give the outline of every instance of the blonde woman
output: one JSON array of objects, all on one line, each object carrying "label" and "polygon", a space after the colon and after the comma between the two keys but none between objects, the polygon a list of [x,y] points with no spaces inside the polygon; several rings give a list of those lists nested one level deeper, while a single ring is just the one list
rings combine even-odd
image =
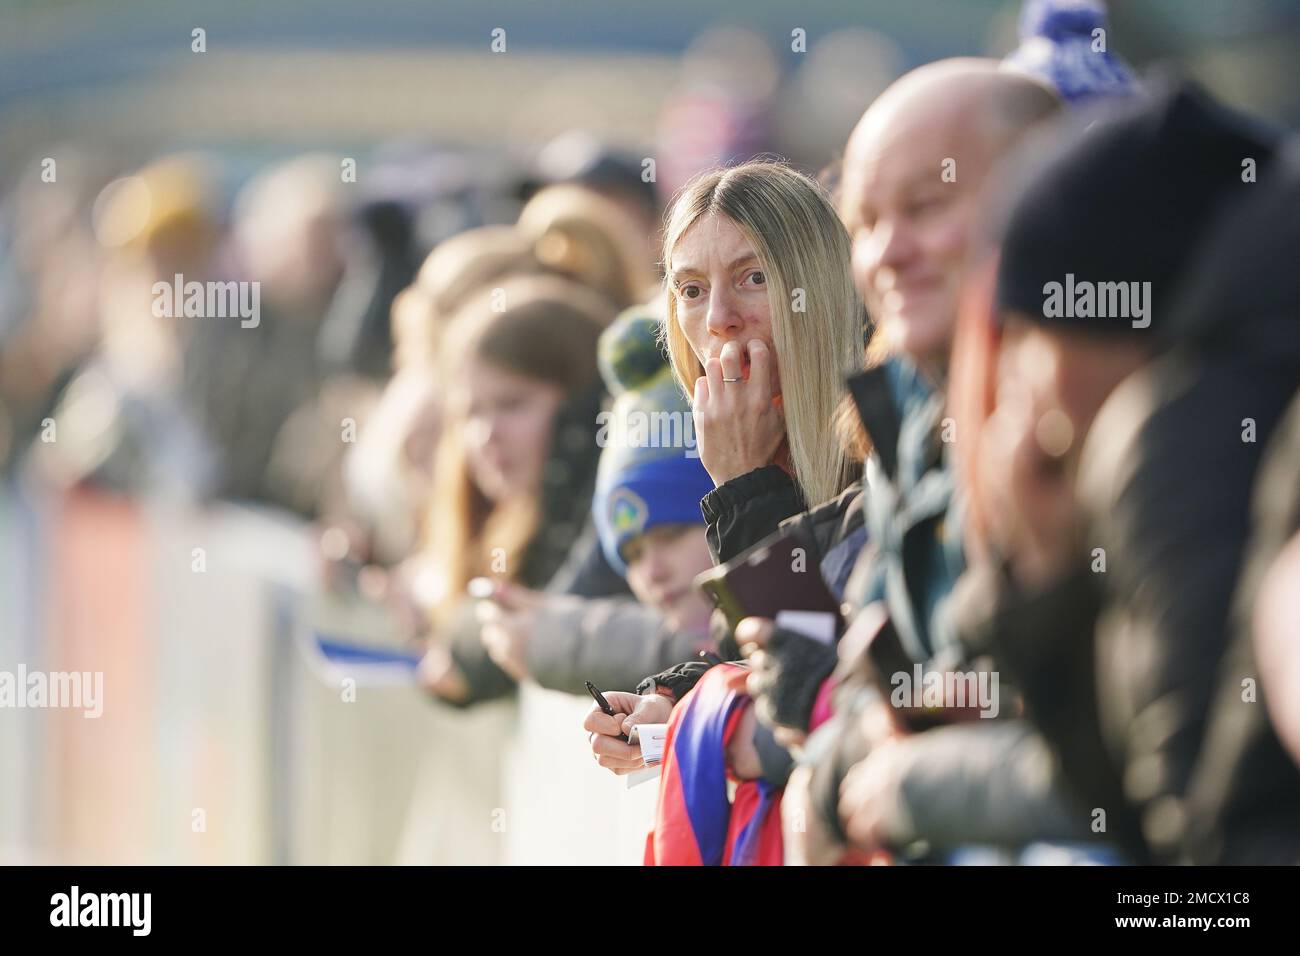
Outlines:
[{"label": "blonde woman", "polygon": [[[728,560],[774,532],[783,520],[837,498],[859,475],[835,434],[835,419],[845,378],[863,367],[863,311],[851,279],[849,238],[823,190],[812,180],[781,164],[753,162],[702,174],[686,186],[674,204],[665,234],[664,263],[668,296],[663,334],[677,381],[691,396],[700,459],[716,487],[701,501],[710,549],[718,561]],[[632,723],[667,721],[673,702],[682,698],[710,665],[693,659],[642,681],[636,694],[613,691],[605,695],[617,713],[612,718],[594,709],[583,724],[599,764],[620,773],[642,765],[639,748],[617,738]],[[776,767],[789,758],[766,737],[760,745],[750,710],[728,755],[729,767],[743,779],[760,776],[766,758]]]},{"label": "blonde woman", "polygon": [[820,185],[786,166],[767,161],[704,173],[685,187],[672,208],[665,236],[664,261],[668,294],[664,335],[674,372],[691,399],[701,459],[717,487],[701,501],[714,558],[725,561],[774,531],[781,520],[832,499],[858,476],[832,431],[845,377],[862,367],[863,310],[851,279],[849,238]]}]

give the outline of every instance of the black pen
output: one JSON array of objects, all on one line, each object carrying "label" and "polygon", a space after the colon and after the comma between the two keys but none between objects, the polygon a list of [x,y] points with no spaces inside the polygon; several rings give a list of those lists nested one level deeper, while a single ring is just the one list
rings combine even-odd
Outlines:
[{"label": "black pen", "polygon": [[[616,713],[601,692],[589,681],[585,681],[585,686],[603,712],[607,715],[613,717]],[[617,738],[624,742],[629,742],[626,734],[620,733]]]},{"label": "black pen", "polygon": [[698,654],[699,657],[707,662],[712,666],[716,666],[723,663],[722,659],[717,655],[707,650],[701,650]]}]

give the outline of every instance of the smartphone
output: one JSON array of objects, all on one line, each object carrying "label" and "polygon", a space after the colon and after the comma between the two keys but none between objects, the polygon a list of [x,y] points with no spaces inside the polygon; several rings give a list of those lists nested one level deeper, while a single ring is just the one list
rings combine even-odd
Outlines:
[{"label": "smartphone", "polygon": [[775,533],[732,560],[700,574],[694,582],[723,613],[732,629],[745,617],[754,616],[775,619],[780,610],[827,613],[834,617],[836,637],[843,633],[844,621],[839,602],[827,587],[814,557],[817,553],[795,525]]}]

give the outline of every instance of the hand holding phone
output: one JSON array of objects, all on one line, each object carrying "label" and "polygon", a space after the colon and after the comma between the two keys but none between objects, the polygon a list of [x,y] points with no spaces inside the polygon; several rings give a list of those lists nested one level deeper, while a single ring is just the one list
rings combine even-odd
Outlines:
[{"label": "hand holding phone", "polygon": [[839,603],[826,585],[816,561],[808,557],[816,553],[796,527],[790,526],[768,537],[732,560],[696,576],[695,582],[724,614],[732,630],[747,616],[776,620],[783,611],[830,615],[833,620],[832,630],[836,638],[843,632],[843,620]]}]

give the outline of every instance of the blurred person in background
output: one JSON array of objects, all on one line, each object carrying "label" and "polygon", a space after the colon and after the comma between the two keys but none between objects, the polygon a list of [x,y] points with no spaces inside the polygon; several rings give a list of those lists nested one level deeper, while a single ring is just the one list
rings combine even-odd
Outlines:
[{"label": "blurred person in background", "polygon": [[[1249,332],[1225,310],[1213,318],[1221,332],[1213,348],[1195,349],[1175,297],[1194,254],[1218,217],[1260,187],[1243,174],[1243,160],[1252,159],[1266,183],[1277,137],[1190,86],[1171,86],[1145,102],[1069,131],[1057,149],[1037,152],[1014,188],[996,266],[997,326],[977,314],[970,321],[972,354],[984,357],[968,406],[984,410],[961,415],[969,439],[959,446],[972,495],[972,568],[962,585],[959,615],[966,646],[989,651],[1024,694],[1026,713],[1053,750],[1079,820],[1103,820],[1099,831],[1137,861],[1172,862],[1180,856],[1185,838],[1187,788],[1207,727],[1207,710],[1226,643],[1228,612],[1246,540],[1249,500],[1262,444],[1241,441],[1242,422],[1249,417],[1266,441],[1296,385],[1295,368],[1239,356],[1233,339]],[[1087,288],[1139,284],[1123,309],[1053,309],[1048,290],[1067,281]]]},{"label": "blurred person in background", "polygon": [[836,167],[849,133],[873,100],[906,69],[908,59],[898,38],[857,19],[855,24],[835,29],[810,31],[803,39],[807,49],[793,58],[799,66],[778,88],[773,119],[773,135],[776,151],[800,168],[819,169]]},{"label": "blurred person in background", "polygon": [[656,193],[654,182],[642,159],[616,151],[606,146],[593,134],[575,129],[557,136],[540,150],[536,162],[538,175],[548,184],[576,184],[617,205],[633,225],[635,233],[642,238],[642,260],[653,263],[658,257],[659,232],[662,226],[662,213]]},{"label": "blurred person in background", "polygon": [[532,242],[532,252],[544,269],[573,279],[603,295],[620,311],[645,301],[651,295],[656,279],[651,263],[646,254],[644,236],[640,231],[641,224],[616,203],[585,187],[574,185],[557,185],[542,188],[521,210],[516,227],[521,235]]},{"label": "blurred person in background", "polygon": [[694,449],[689,407],[672,377],[658,342],[659,318],[650,310],[630,309],[601,335],[599,346],[600,369],[614,399],[596,439],[602,448],[592,508],[600,544],[609,565],[627,580],[633,596],[596,598],[532,590],[513,584],[499,583],[484,619],[483,641],[494,661],[518,681],[531,680],[545,688],[585,695],[585,680],[612,690],[633,687],[647,671],[667,666],[711,645],[709,626],[711,604],[691,585],[695,576],[713,565],[697,501],[713,486]]},{"label": "blurred person in background", "polygon": [[57,171],[60,190],[34,178],[21,181],[0,206],[0,472],[8,471],[41,428],[73,373],[95,347],[99,332],[96,307],[101,251],[85,212],[105,183],[105,164],[90,159],[80,148],[71,145],[54,150],[61,158]]},{"label": "blurred person in background", "polygon": [[441,335],[452,316],[477,289],[492,286],[510,277],[540,273],[543,269],[535,254],[532,239],[510,225],[485,225],[456,234],[439,243],[423,262],[412,285],[394,303],[392,315],[394,343],[394,370],[400,373],[410,367],[424,367],[436,362]]},{"label": "blurred person in background", "polygon": [[[643,302],[652,294],[656,275],[635,217],[620,205],[583,186],[568,184],[544,188],[530,199],[520,213],[517,229],[531,243],[532,253],[544,270],[573,280],[598,293],[618,311]],[[551,581],[550,590],[591,598],[628,594],[625,580],[606,562],[592,521],[587,522],[564,564]]]},{"label": "blurred person in background", "polygon": [[390,318],[394,297],[409,284],[420,263],[414,210],[405,202],[391,197],[363,200],[349,218],[339,242],[343,271],[321,324],[318,348],[323,369],[338,374],[349,373],[375,380],[386,378],[391,366],[393,345]]},{"label": "blurred person in background", "polygon": [[413,637],[423,634],[427,626],[424,610],[437,600],[426,594],[433,571],[427,554],[418,549],[422,525],[426,534],[435,459],[440,436],[445,384],[439,361],[442,337],[456,311],[485,288],[510,278],[542,272],[529,241],[510,225],[489,225],[466,230],[439,243],[420,266],[413,283],[395,295],[391,308],[392,374],[343,465],[344,504],[326,516],[333,551],[322,555],[327,589],[349,591],[360,584],[372,599],[388,601],[398,616],[401,633]]},{"label": "blurred person in background", "polygon": [[[449,319],[467,299],[512,276],[549,273],[574,280],[609,302],[610,311],[640,300],[655,280],[634,221],[623,208],[585,187],[568,185],[544,188],[522,209],[517,226],[490,225],[468,230],[440,242],[421,265],[414,283],[395,296],[391,312],[395,374],[378,402],[383,414],[371,435],[369,427],[349,461],[351,491],[333,495],[334,526],[343,534],[330,536],[337,554],[325,557],[326,574],[372,560],[376,545],[394,562],[407,556],[391,557],[410,545],[409,506],[417,507],[428,491],[410,487],[407,479],[420,474],[409,469],[404,447],[409,434],[419,445],[437,425],[436,397],[429,389],[445,377],[437,362],[442,336]],[[329,424],[338,420],[350,401],[355,410],[368,405],[363,391],[342,379],[325,388],[318,400],[289,421],[302,423],[279,440],[275,462],[282,487],[293,481],[292,461],[310,459],[312,446],[338,453]],[[557,569],[573,590],[601,593],[626,590],[622,582],[601,560],[593,529],[587,529],[569,564]],[[407,624],[413,623],[410,613],[421,599],[413,593],[432,577],[426,553],[407,560],[394,580],[371,567],[364,577],[372,596],[390,595]],[[309,473],[334,476],[339,470],[326,461]],[[382,524],[384,540],[368,540]],[[337,498],[351,496],[352,505],[339,505]]]},{"label": "blurred person in background", "polygon": [[369,559],[381,567],[395,567],[410,555],[418,540],[421,515],[428,506],[436,449],[441,427],[442,383],[422,366],[400,370],[389,380],[343,466],[347,499],[345,512],[359,521],[358,543]]},{"label": "blurred person in background", "polygon": [[517,279],[475,296],[449,326],[444,339],[440,367],[448,388],[442,435],[437,453],[428,547],[437,572],[437,600],[431,611],[432,641],[421,670],[426,687],[439,698],[463,706],[509,694],[514,682],[491,661],[481,642],[477,602],[466,595],[471,578],[491,577],[539,588],[558,570],[585,522],[596,462],[593,428],[603,391],[596,368],[596,340],[613,316],[608,301],[580,286],[552,277]]},{"label": "blurred person in background", "polygon": [[[1221,697],[1233,714],[1215,712],[1192,792],[1191,858],[1199,862],[1244,858],[1240,848],[1251,845],[1233,830],[1257,829],[1253,844],[1279,862],[1294,864],[1300,859],[1295,833],[1298,827],[1295,796],[1300,789],[1300,719],[1295,702],[1300,680],[1300,659],[1294,638],[1300,631],[1300,507],[1293,478],[1300,470],[1300,401],[1294,400],[1263,465],[1255,498],[1254,536],[1235,611],[1234,640],[1225,668]],[[1256,674],[1256,658],[1269,720],[1252,711],[1246,713],[1243,674]]]},{"label": "blurred person in background", "polygon": [[[444,240],[428,255],[413,284],[396,297],[392,311],[395,375],[386,387],[374,428],[363,435],[349,462],[352,493],[362,527],[383,528],[381,539],[374,542],[393,562],[405,557],[412,527],[402,501],[418,508],[428,489],[412,488],[402,475],[419,476],[408,469],[405,447],[408,435],[420,447],[430,448],[430,429],[436,435],[441,372],[437,361],[443,333],[451,317],[464,302],[513,276],[550,273],[573,279],[610,301],[610,309],[644,292],[654,278],[629,215],[606,198],[578,186],[557,186],[540,191],[523,209],[518,226],[491,225],[472,229]],[[588,527],[573,549],[568,563],[557,570],[556,585],[560,590],[597,595],[625,591],[621,581],[603,562],[593,528]],[[427,551],[404,562],[392,592],[399,607],[410,610],[414,591],[430,579]],[[358,527],[348,553],[366,560],[372,546]],[[424,465],[432,468],[432,454]]]},{"label": "blurred person in background", "polygon": [[757,30],[725,24],[701,31],[682,55],[678,85],[669,95],[659,115],[656,132],[657,182],[660,198],[666,203],[698,175],[715,167],[740,163],[758,155],[770,142],[771,110],[781,76],[780,67],[767,40]]},{"label": "blurred person in background", "polygon": [[[312,408],[324,375],[317,349],[321,324],[343,274],[347,204],[336,159],[309,153],[260,172],[241,189],[234,202],[227,255],[234,279],[259,284],[261,314],[257,325],[244,328],[240,322],[206,320],[198,325],[187,346],[185,391],[221,452],[223,471],[221,491],[224,496],[278,504],[310,518],[320,507],[319,476],[335,470],[346,445],[339,441],[339,418]],[[287,448],[273,471],[271,465],[281,441]],[[301,408],[295,427],[281,434],[290,417]],[[343,397],[339,404],[357,409],[352,397]],[[324,421],[332,427],[321,435]],[[361,419],[360,410],[349,417]]]},{"label": "blurred person in background", "polygon": [[95,354],[68,384],[53,414],[58,441],[33,444],[33,465],[61,486],[87,481],[113,490],[140,494],[152,492],[183,500],[205,497],[218,489],[224,454],[205,427],[204,409],[186,401],[187,356],[213,323],[238,329],[240,319],[196,319],[161,309],[153,287],[160,281],[170,286],[176,273],[200,282],[215,277],[219,234],[210,169],[203,158],[189,154],[166,157],[106,186],[94,203],[94,231],[103,251],[96,305],[99,319],[99,340]]},{"label": "blurred person in background", "polygon": [[[1300,256],[1300,150],[1293,136],[1270,175],[1214,234],[1188,271],[1192,279],[1179,295],[1179,326],[1201,353],[1210,353],[1213,362],[1237,365],[1240,377],[1289,377],[1294,390],[1284,417],[1263,449],[1251,495],[1249,535],[1228,622],[1228,644],[1208,712],[1204,743],[1188,788],[1185,858],[1193,862],[1217,864],[1300,863],[1300,725],[1296,704],[1300,680],[1297,651],[1300,620],[1296,600],[1300,592],[1300,391],[1300,288],[1293,265]],[[1250,417],[1274,410],[1257,406]],[[1262,444],[1266,438],[1262,430],[1253,436]]]}]

